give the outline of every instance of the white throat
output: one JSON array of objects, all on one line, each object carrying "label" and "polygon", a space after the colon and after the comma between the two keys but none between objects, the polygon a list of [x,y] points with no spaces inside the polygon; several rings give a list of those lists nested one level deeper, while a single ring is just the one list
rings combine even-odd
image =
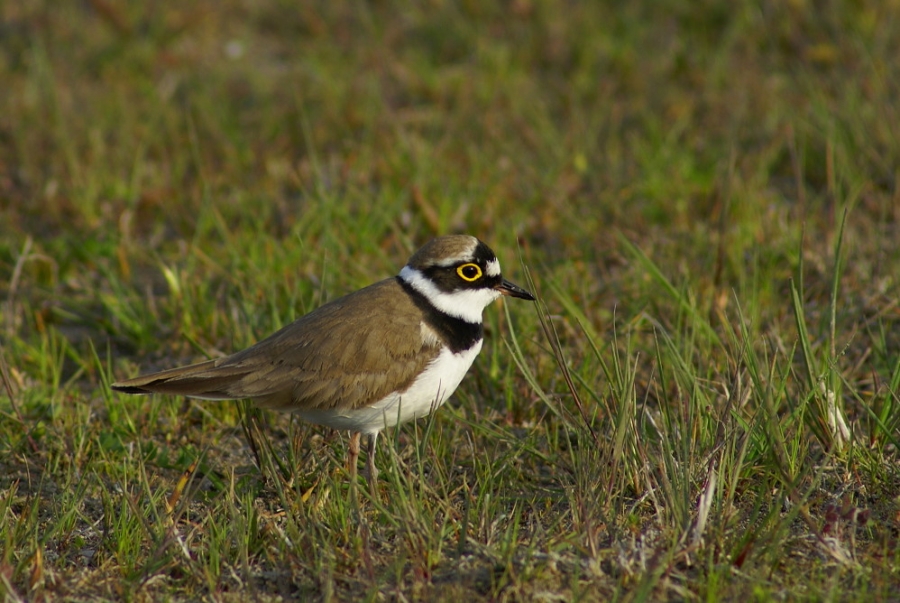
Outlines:
[{"label": "white throat", "polygon": [[477,324],[483,322],[482,314],[484,308],[495,300],[502,294],[498,291],[490,288],[480,289],[466,289],[450,292],[442,292],[421,271],[406,265],[399,274],[400,278],[418,292],[425,296],[432,305],[443,313],[463,320],[470,323]]}]

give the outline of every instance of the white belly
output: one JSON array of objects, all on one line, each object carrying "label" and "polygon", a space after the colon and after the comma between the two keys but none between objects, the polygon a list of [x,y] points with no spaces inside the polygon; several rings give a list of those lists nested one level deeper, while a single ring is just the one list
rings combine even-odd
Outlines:
[{"label": "white belly", "polygon": [[456,354],[445,348],[426,368],[424,372],[403,392],[395,392],[369,406],[357,409],[333,410],[316,410],[296,411],[304,420],[341,430],[358,431],[368,435],[379,432],[385,428],[426,416],[442,405],[456,389],[481,349],[483,341],[479,341],[476,345],[466,351]]}]

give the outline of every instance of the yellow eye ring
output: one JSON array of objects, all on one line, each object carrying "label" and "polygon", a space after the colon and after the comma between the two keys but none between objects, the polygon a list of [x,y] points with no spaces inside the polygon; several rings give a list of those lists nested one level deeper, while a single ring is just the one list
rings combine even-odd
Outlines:
[{"label": "yellow eye ring", "polygon": [[460,278],[468,282],[474,282],[483,276],[482,269],[477,264],[471,263],[467,263],[457,267],[456,271]]}]

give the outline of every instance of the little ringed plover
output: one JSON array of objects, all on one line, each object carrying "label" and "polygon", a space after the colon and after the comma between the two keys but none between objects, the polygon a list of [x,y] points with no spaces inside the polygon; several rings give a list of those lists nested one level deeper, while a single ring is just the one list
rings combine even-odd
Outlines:
[{"label": "little ringed plover", "polygon": [[455,235],[436,238],[417,251],[397,275],[325,304],[249,348],[226,357],[137,377],[112,384],[114,390],[134,394],[162,393],[211,400],[248,399],[260,407],[297,413],[309,422],[352,432],[350,443],[350,472],[355,476],[361,433],[368,436],[367,478],[372,489],[377,472],[374,463],[375,444],[380,430],[430,414],[454,392],[483,346],[483,309],[502,295],[534,301],[532,294],[503,278],[497,257],[487,245],[472,236]]}]

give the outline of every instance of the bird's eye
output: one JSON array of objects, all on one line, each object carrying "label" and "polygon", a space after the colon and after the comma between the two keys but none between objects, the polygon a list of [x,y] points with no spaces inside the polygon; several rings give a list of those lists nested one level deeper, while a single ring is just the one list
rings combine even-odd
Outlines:
[{"label": "bird's eye", "polygon": [[474,282],[482,276],[482,270],[477,264],[471,263],[461,265],[457,269],[457,274],[464,280],[468,282]]}]

